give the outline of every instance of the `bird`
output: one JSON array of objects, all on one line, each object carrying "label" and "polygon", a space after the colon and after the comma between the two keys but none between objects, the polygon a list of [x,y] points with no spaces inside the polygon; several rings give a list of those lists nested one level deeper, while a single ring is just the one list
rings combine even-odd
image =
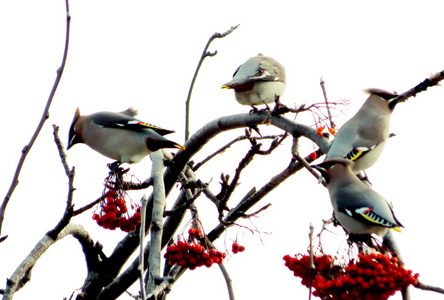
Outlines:
[{"label": "bird", "polygon": [[240,104],[254,107],[257,105],[266,105],[274,102],[282,96],[286,87],[286,76],[284,67],[274,59],[270,57],[259,54],[257,56],[249,58],[247,61],[237,68],[233,76],[232,80],[226,83],[221,86],[222,89],[234,89],[235,93],[235,98]]},{"label": "bird", "polygon": [[335,218],[350,236],[364,236],[374,234],[384,237],[390,228],[400,232],[400,227],[404,227],[396,217],[390,205],[385,198],[364,183],[356,176],[352,170],[354,162],[343,158],[330,159],[312,167],[319,171],[326,182],[330,198],[334,211]]},{"label": "bird", "polygon": [[68,150],[77,143],[84,143],[97,152],[120,163],[137,163],[141,161],[148,155],[162,148],[177,148],[183,151],[185,147],[162,136],[168,134],[175,132],[170,130],[165,129],[146,123],[134,118],[137,114],[137,110],[131,107],[126,110],[121,112],[112,112],[104,111],[95,113],[88,115],[81,115],[79,107],[76,109],[72,123],[69,132]]},{"label": "bird", "polygon": [[345,158],[355,162],[352,167],[353,172],[357,174],[371,167],[379,159],[389,135],[389,130],[391,114],[398,102],[395,94],[379,89],[367,89],[366,91],[370,95],[355,115],[342,126],[337,133],[327,153],[325,160],[329,160],[339,158]]}]

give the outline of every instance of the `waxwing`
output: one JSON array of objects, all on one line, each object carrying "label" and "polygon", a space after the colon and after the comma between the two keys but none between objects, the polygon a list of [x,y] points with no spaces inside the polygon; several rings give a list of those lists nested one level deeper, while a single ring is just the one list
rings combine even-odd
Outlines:
[{"label": "waxwing", "polygon": [[335,213],[335,217],[348,234],[353,235],[361,235],[376,234],[383,237],[391,227],[398,232],[403,225],[396,218],[390,205],[382,196],[364,183],[353,173],[352,169],[354,162],[340,158],[325,161],[313,167],[320,171],[326,182],[332,205]]},{"label": "waxwing", "polygon": [[355,162],[352,167],[353,172],[356,174],[372,166],[377,160],[381,154],[386,141],[389,136],[389,127],[391,114],[398,101],[397,100],[391,101],[396,95],[386,91],[378,89],[368,89],[369,96],[357,113],[341,127],[332,143],[325,159],[328,160],[338,158],[345,158]]},{"label": "waxwing", "polygon": [[131,108],[119,113],[113,112],[99,112],[85,116],[80,115],[80,111],[77,107],[70,129],[67,149],[78,143],[84,143],[94,150],[109,158],[113,159],[122,163],[138,163],[149,154],[162,148],[179,148],[183,151],[184,147],[163,137],[163,135],[175,132],[173,131],[164,129],[143,122],[135,118],[137,111]]},{"label": "waxwing", "polygon": [[236,99],[240,104],[252,106],[272,103],[277,99],[283,95],[286,85],[286,77],[284,68],[282,65],[272,58],[258,54],[258,56],[250,58],[235,71],[232,80],[222,85],[222,89],[234,89]]}]

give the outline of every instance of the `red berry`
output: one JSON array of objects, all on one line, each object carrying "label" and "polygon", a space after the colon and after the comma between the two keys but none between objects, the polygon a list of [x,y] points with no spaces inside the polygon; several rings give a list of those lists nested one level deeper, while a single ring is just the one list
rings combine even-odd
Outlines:
[{"label": "red berry", "polygon": [[320,126],[322,127],[317,128],[317,134],[322,137],[323,135],[323,131],[325,128],[325,126]]},{"label": "red berry", "polygon": [[214,261],[210,258],[207,258],[205,261],[205,266],[209,268],[210,267],[212,266],[213,262]]},{"label": "red berry", "polygon": [[313,152],[309,154],[309,158],[312,160],[313,160],[317,159],[317,155],[316,152]]}]

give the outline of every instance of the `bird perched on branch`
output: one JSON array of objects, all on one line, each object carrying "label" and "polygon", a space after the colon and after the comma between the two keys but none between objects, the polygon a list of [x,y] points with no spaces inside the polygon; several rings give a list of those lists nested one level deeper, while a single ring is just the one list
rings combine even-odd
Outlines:
[{"label": "bird perched on branch", "polygon": [[403,226],[395,216],[391,207],[387,201],[378,193],[364,183],[354,174],[352,170],[354,162],[341,158],[326,161],[313,167],[320,171],[327,184],[327,188],[334,211],[337,220],[349,235],[364,235],[375,234],[384,237],[390,227],[398,232]]},{"label": "bird perched on branch", "polygon": [[162,148],[177,148],[183,150],[183,146],[177,143],[164,138],[163,135],[169,134],[175,132],[142,122],[134,117],[137,113],[136,109],[130,108],[122,112],[99,112],[85,116],[80,115],[80,111],[77,107],[69,132],[69,140],[67,149],[78,143],[84,143],[94,150],[105,156],[115,160],[121,163],[138,163],[149,154]]},{"label": "bird perched on branch", "polygon": [[272,103],[277,100],[283,95],[286,87],[286,76],[284,67],[282,65],[272,58],[258,54],[258,56],[250,58],[237,69],[234,74],[232,80],[222,85],[222,89],[234,89],[236,99],[240,104],[252,106]]},{"label": "bird perched on branch", "polygon": [[377,160],[381,154],[389,134],[390,118],[393,110],[398,102],[397,100],[391,101],[396,95],[386,91],[378,89],[368,89],[369,96],[357,113],[340,128],[335,137],[326,156],[325,160],[329,160],[337,158],[345,158],[355,162],[352,167],[353,172],[356,174],[372,166]]}]

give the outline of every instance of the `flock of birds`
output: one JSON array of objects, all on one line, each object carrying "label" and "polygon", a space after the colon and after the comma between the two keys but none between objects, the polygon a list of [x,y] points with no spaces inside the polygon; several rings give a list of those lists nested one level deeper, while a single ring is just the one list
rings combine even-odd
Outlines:
[{"label": "flock of birds", "polygon": [[[326,182],[336,219],[348,234],[356,237],[374,234],[383,237],[389,229],[399,230],[402,225],[395,216],[389,203],[367,183],[358,176],[377,161],[389,136],[390,116],[397,103],[395,94],[377,89],[368,89],[369,96],[357,113],[341,127],[337,133],[323,163],[311,166],[318,170]],[[162,148],[172,148],[185,149],[182,145],[167,139],[163,136],[173,132],[141,121],[135,118],[137,111],[131,108],[121,112],[100,112],[83,116],[77,108],[69,133],[68,149],[78,143],[84,143],[94,150],[120,163],[138,163],[151,153]],[[272,58],[260,54],[249,59],[236,70],[231,81],[224,84],[221,88],[234,90],[236,99],[240,104],[249,106],[266,105],[274,102],[283,95],[286,85],[286,77],[284,67]]]}]

